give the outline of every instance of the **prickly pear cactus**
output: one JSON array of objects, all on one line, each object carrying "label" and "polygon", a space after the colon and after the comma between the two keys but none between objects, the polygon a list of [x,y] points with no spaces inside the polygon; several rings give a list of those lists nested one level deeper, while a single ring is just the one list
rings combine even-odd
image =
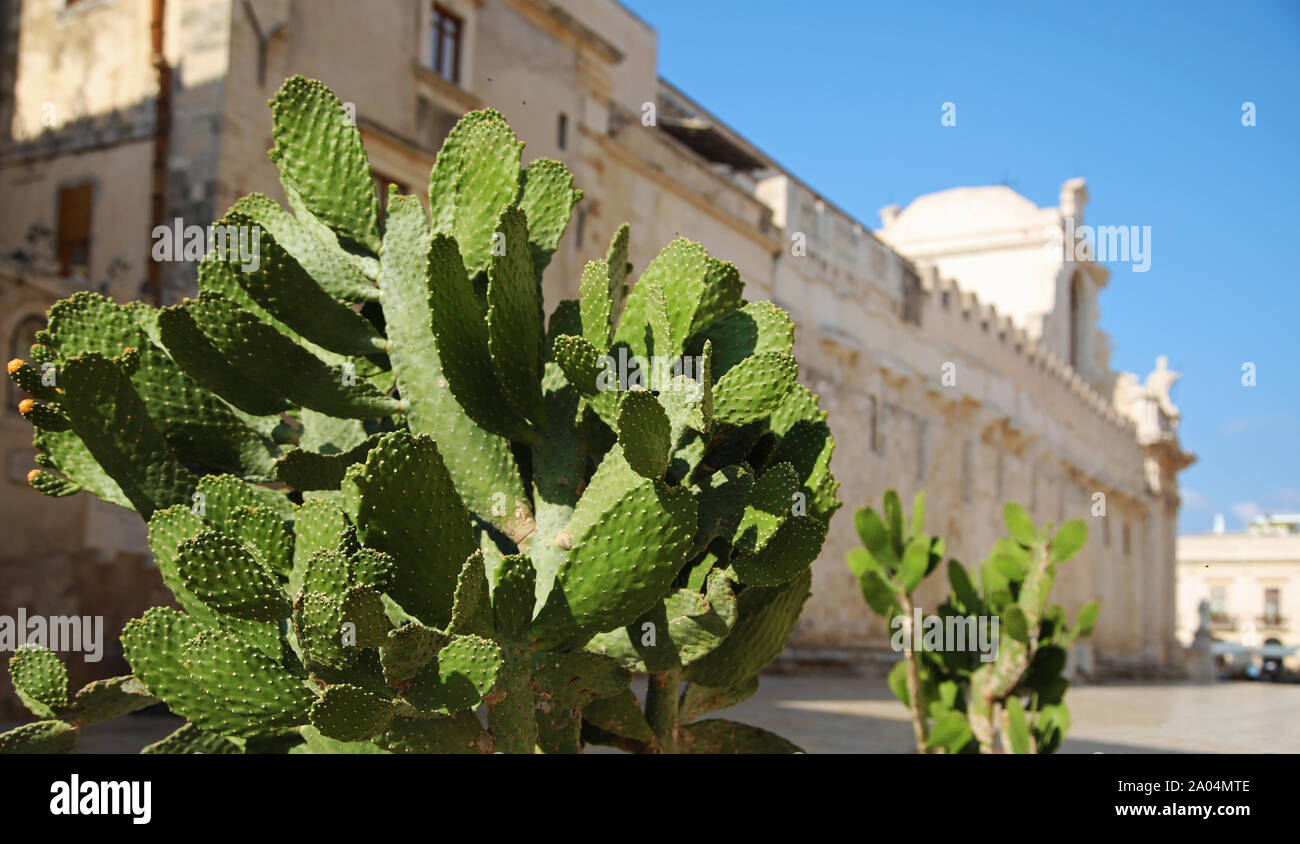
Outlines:
[{"label": "prickly pear cactus", "polygon": [[[156,607],[128,624],[121,639],[137,685],[188,722],[149,752],[575,752],[594,742],[638,752],[791,752],[794,745],[762,730],[706,715],[752,695],[760,671],[784,647],[810,590],[810,572],[838,503],[829,464],[834,442],[815,396],[797,383],[793,322],[768,302],[745,302],[737,270],[686,239],[671,242],[632,283],[626,225],[582,273],[579,299],[560,302],[546,322],[540,281],[580,195],[564,165],[543,158],[522,166],[522,145],[497,111],[470,112],[449,134],[431,174],[428,200],[393,194],[381,216],[360,135],[333,94],[318,82],[293,77],[272,100],[276,161],[291,211],[256,193],[237,202],[217,225],[234,248],[212,248],[199,267],[198,297],[160,310],[84,292],[55,305],[29,361],[11,361],[9,375],[32,396],[21,411],[37,428],[33,487],[55,497],[85,491],[141,514],[157,565],[179,608]],[[42,721],[0,739],[3,747],[65,749],[76,729],[62,721],[63,701],[30,671],[14,671]],[[643,704],[630,687],[634,671],[650,675]]]},{"label": "prickly pear cactus", "polygon": [[1086,523],[1070,519],[1053,534],[1051,524],[1039,530],[1020,504],[1006,503],[1003,517],[1010,535],[997,541],[981,569],[979,589],[962,563],[949,558],[946,571],[952,592],[935,613],[947,629],[950,619],[998,620],[994,652],[984,655],[974,648],[935,650],[911,647],[922,635],[915,627],[913,594],[924,579],[942,563],[944,540],[924,534],[924,492],[916,495],[910,520],[905,519],[899,496],[892,489],[884,494],[883,515],[867,507],[855,512],[855,526],[864,546],[850,550],[846,563],[858,579],[864,599],[872,610],[901,631],[904,656],[889,674],[890,689],[909,710],[918,751],[922,753],[1052,753],[1060,747],[1070,722],[1064,697],[1070,682],[1064,677],[1070,645],[1091,634],[1099,614],[1095,600],[1082,607],[1072,627],[1062,607],[1047,604],[1057,565],[1075,556],[1086,542]]}]

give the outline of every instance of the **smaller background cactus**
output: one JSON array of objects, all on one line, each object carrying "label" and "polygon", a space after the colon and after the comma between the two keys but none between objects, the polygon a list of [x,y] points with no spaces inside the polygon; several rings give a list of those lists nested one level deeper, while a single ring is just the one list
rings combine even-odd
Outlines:
[{"label": "smaller background cactus", "polygon": [[951,593],[936,612],[944,622],[955,617],[998,618],[996,657],[982,662],[978,650],[912,650],[921,631],[912,631],[915,590],[941,564],[944,554],[944,540],[924,534],[925,492],[916,495],[910,519],[906,519],[898,494],[891,489],[884,494],[882,513],[866,507],[855,512],[855,527],[864,546],[852,549],[845,559],[871,609],[890,623],[897,618],[906,635],[903,661],[897,663],[887,679],[892,691],[909,709],[918,750],[923,753],[997,752],[1048,753],[1058,750],[1071,723],[1064,697],[1070,683],[1064,675],[1072,642],[1091,633],[1100,611],[1095,600],[1084,606],[1071,626],[1062,607],[1046,604],[1057,566],[1077,554],[1086,541],[1086,523],[1071,519],[1053,533],[1051,524],[1037,530],[1025,509],[1015,502],[1004,505],[1004,520],[1010,535],[997,541],[979,572],[979,588],[959,560],[948,559],[946,571]]}]

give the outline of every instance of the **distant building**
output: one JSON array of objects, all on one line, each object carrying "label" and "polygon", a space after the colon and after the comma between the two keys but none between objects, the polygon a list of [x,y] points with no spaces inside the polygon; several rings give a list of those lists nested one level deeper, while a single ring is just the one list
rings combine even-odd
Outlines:
[{"label": "distant building", "polygon": [[[1208,605],[1210,633],[1217,639],[1253,648],[1275,643],[1287,647],[1300,646],[1300,543],[1300,514],[1259,516],[1240,532],[1224,532],[1221,521],[1216,521],[1216,532],[1180,536],[1177,543],[1177,573],[1178,639],[1189,645],[1199,623],[1199,605],[1203,600]],[[1300,657],[1286,659],[1286,666],[1300,671]]]},{"label": "distant building", "polygon": [[[258,190],[284,201],[272,163],[268,98],[291,73],[320,78],[353,108],[378,183],[422,194],[439,144],[461,113],[484,105],[500,109],[526,142],[525,160],[547,155],[568,163],[585,195],[545,276],[547,304],[575,294],[583,262],[600,254],[619,223],[632,223],[632,260],[638,271],[679,232],[739,267],[750,299],[772,299],[794,315],[802,381],[821,395],[838,443],[833,465],[847,509],[835,519],[795,641],[798,650],[849,653],[887,645],[887,627],[868,611],[843,560],[855,537],[851,513],[893,486],[906,496],[928,490],[928,529],[945,537],[951,555],[976,565],[1000,534],[1002,502],[1020,500],[1039,522],[1085,517],[1091,529],[1087,549],[1061,571],[1053,597],[1072,613],[1094,596],[1102,601],[1101,624],[1079,657],[1088,668],[1155,667],[1178,662],[1173,632],[1173,548],[1178,505],[1177,472],[1194,458],[1180,450],[1171,387],[1177,376],[1162,363],[1144,380],[1112,372],[1095,300],[1109,273],[1093,260],[1069,260],[1051,245],[1082,222],[1088,193],[1082,179],[1065,182],[1058,207],[1042,208],[1006,187],[965,188],[933,194],[890,212],[875,235],[656,73],[656,32],[613,0],[172,0],[157,19],[151,0],[0,0],[0,341],[11,357],[24,356],[50,302],[80,288],[168,304],[194,291],[194,265],[150,260],[154,226],[207,225],[242,195]],[[9,603],[18,586],[49,575],[32,561],[35,553],[100,559],[144,551],[139,520],[84,495],[52,502],[26,487],[31,435],[10,389],[0,420],[6,469],[0,499],[10,531],[0,555],[0,602]],[[70,564],[66,594],[81,594],[89,576]],[[924,607],[938,602],[936,583],[921,595]]]}]

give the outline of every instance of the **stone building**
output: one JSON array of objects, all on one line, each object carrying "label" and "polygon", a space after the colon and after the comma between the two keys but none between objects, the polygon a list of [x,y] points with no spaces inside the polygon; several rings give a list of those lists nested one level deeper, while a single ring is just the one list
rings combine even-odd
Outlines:
[{"label": "stone building", "polygon": [[[1200,622],[1200,604],[1207,604],[1209,632],[1214,638],[1251,648],[1274,644],[1287,648],[1300,646],[1300,519],[1300,514],[1259,516],[1240,532],[1225,532],[1219,519],[1214,532],[1181,536],[1177,542],[1177,639],[1190,645]],[[1285,664],[1293,670],[1300,670],[1300,655],[1286,658]]]},{"label": "stone building", "polygon": [[[575,294],[581,267],[625,220],[632,224],[632,261],[641,268],[679,232],[705,244],[713,255],[737,264],[752,299],[770,298],[794,314],[803,381],[821,395],[839,445],[833,463],[848,509],[835,520],[794,645],[799,652],[854,652],[884,644],[884,625],[871,617],[842,561],[855,539],[850,513],[890,488],[929,491],[929,529],[944,535],[953,556],[976,564],[999,532],[1002,501],[1021,500],[1040,521],[1088,517],[1093,538],[1060,578],[1056,595],[1072,612],[1095,595],[1103,601],[1102,623],[1080,658],[1085,667],[1158,666],[1174,661],[1173,556],[1178,471],[1192,459],[1179,448],[1170,374],[1162,365],[1143,382],[1111,372],[1095,301],[1108,273],[1092,261],[1065,260],[1061,235],[1082,222],[1088,192],[1080,179],[1065,183],[1059,208],[1040,208],[1005,187],[967,188],[921,197],[905,209],[885,209],[883,230],[874,234],[656,74],[656,32],[614,0],[147,0],[0,0],[0,341],[12,356],[24,354],[48,304],[78,288],[168,304],[193,290],[194,266],[151,261],[151,233],[156,225],[205,225],[241,196],[255,190],[283,199],[272,163],[268,98],[291,73],[320,78],[353,108],[378,181],[422,193],[440,141],[461,113],[482,106],[498,108],[527,143],[525,160],[546,155],[566,161],[585,195],[545,278],[548,303]],[[143,550],[140,525],[87,496],[51,502],[24,486],[31,437],[10,390],[0,422],[7,471],[0,498],[9,529],[0,578],[5,613],[18,585],[44,576],[33,555],[105,561]],[[70,565],[68,592],[82,591],[91,576]]]}]

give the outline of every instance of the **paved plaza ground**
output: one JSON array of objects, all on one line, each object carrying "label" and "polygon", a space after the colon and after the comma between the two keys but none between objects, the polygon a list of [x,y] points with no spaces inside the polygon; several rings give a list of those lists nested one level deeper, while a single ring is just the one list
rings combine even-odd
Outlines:
[{"label": "paved plaza ground", "polygon": [[[1073,753],[1232,753],[1300,753],[1300,685],[1236,682],[1203,685],[1165,682],[1073,686],[1068,697],[1073,723],[1062,752]],[[906,753],[914,751],[906,710],[892,697],[883,678],[806,674],[764,676],[757,696],[727,711],[725,716],[776,731],[812,753]],[[84,753],[131,753],[173,731],[180,721],[167,716],[135,715],[85,729],[77,748]],[[16,726],[16,722],[0,723],[0,731]]]},{"label": "paved plaza ground", "polygon": [[[1300,685],[1239,682],[1227,682],[1208,685],[1162,682],[1072,686],[1067,697],[1073,723],[1061,752],[1070,753],[1253,753],[1300,752]],[[727,716],[778,732],[812,753],[902,753],[915,751],[906,709],[895,699],[882,678],[815,675],[763,676],[757,696],[729,710]]]}]

